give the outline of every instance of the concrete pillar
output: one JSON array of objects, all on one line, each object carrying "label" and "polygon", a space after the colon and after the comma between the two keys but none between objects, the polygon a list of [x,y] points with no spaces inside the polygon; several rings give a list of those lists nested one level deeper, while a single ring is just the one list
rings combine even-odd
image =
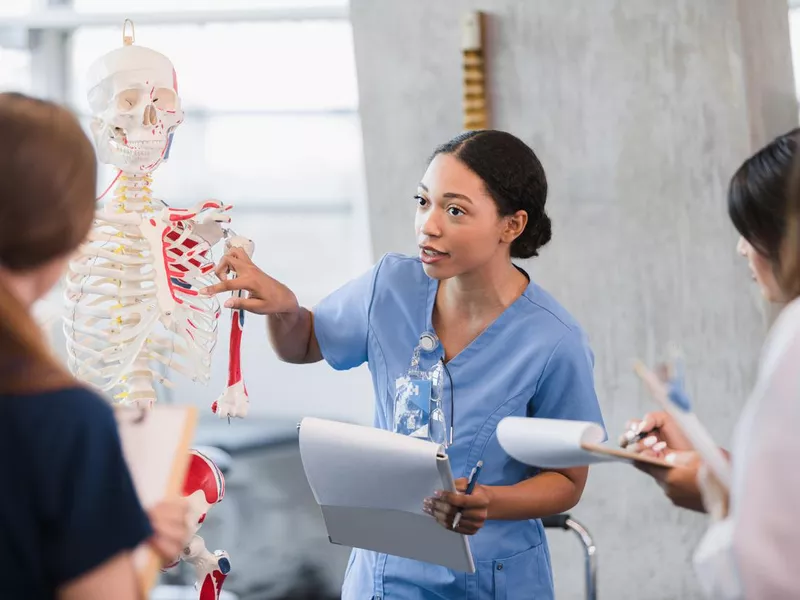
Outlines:
[{"label": "concrete pillar", "polygon": [[[414,251],[412,197],[433,147],[458,133],[461,126],[460,17],[468,9],[487,12],[487,70],[492,127],[515,133],[531,145],[544,163],[550,184],[548,209],[553,221],[553,240],[539,258],[526,265],[533,277],[565,304],[588,330],[596,355],[596,380],[610,436],[620,433],[626,419],[656,408],[632,375],[631,358],[655,361],[671,340],[682,344],[687,355],[689,386],[699,414],[724,445],[752,383],[768,316],[734,247],[737,236],[726,215],[727,181],[741,161],[769,139],[797,125],[786,0],[447,0],[351,0],[374,252]],[[698,596],[689,560],[706,520],[671,506],[652,482],[630,467],[602,465],[593,469],[583,501],[572,513],[595,534],[600,557],[600,596],[611,598],[686,599]],[[558,598],[582,598],[581,558],[578,542],[560,531],[550,534]]]}]

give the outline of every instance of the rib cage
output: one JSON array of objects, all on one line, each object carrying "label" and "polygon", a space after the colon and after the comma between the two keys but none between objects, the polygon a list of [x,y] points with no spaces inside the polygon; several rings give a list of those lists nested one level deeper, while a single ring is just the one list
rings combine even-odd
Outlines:
[{"label": "rib cage", "polygon": [[[198,296],[197,290],[215,283],[210,244],[199,235],[194,213],[170,210],[162,201],[152,199],[149,175],[128,175],[120,178],[113,199],[97,215],[89,237],[69,267],[66,284],[67,315],[64,321],[69,367],[76,377],[104,391],[112,393],[118,402],[150,405],[155,401],[154,380],[169,385],[168,381],[153,369],[156,361],[198,382],[207,383],[210,373],[211,354],[215,346],[220,309],[216,298]],[[185,213],[191,217],[170,222],[170,215]],[[158,237],[145,237],[148,226]],[[207,235],[208,225],[202,225],[203,233]],[[217,229],[222,234],[218,222],[211,222]]]}]

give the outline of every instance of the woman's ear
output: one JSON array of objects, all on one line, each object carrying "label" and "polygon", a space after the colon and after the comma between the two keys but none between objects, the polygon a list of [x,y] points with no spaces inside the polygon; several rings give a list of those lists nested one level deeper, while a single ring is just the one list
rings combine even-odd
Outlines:
[{"label": "woman's ear", "polygon": [[516,213],[503,217],[504,225],[501,234],[501,240],[505,243],[509,244],[519,237],[526,227],[528,220],[528,213],[524,210],[518,210]]}]

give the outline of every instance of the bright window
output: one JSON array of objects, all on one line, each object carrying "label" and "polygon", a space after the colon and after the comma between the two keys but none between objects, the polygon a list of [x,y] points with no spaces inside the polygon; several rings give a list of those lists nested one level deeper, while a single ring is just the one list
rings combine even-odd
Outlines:
[{"label": "bright window", "polygon": [[[227,10],[277,7],[282,8],[290,8],[305,4],[316,6],[347,6],[349,0],[315,0],[307,2],[299,0],[193,0],[190,5],[193,10]],[[186,10],[188,3],[184,0],[138,0],[130,7],[138,12],[173,12]],[[88,12],[118,12],[120,8],[120,2],[113,0],[73,0],[73,5],[77,11]]]},{"label": "bright window", "polygon": [[4,48],[0,45],[0,91],[15,91],[19,92],[30,93],[31,89],[31,70],[30,66],[31,60],[30,52],[23,50]]}]

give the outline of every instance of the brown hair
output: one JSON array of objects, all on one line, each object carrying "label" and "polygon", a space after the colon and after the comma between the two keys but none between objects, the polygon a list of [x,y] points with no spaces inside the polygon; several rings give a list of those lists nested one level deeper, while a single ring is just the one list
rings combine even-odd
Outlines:
[{"label": "brown hair", "polygon": [[782,289],[790,300],[800,296],[800,156],[794,163],[793,170],[786,192],[787,199],[786,232],[781,248],[780,259],[781,266],[779,274],[779,282]]},{"label": "brown hair", "polygon": [[[0,267],[7,272],[20,273],[43,266],[74,251],[86,237],[91,225],[95,204],[97,165],[93,147],[76,118],[67,110],[55,104],[14,93],[0,93]],[[52,356],[34,319],[0,277],[0,392],[35,391],[68,385],[74,381]]]}]

